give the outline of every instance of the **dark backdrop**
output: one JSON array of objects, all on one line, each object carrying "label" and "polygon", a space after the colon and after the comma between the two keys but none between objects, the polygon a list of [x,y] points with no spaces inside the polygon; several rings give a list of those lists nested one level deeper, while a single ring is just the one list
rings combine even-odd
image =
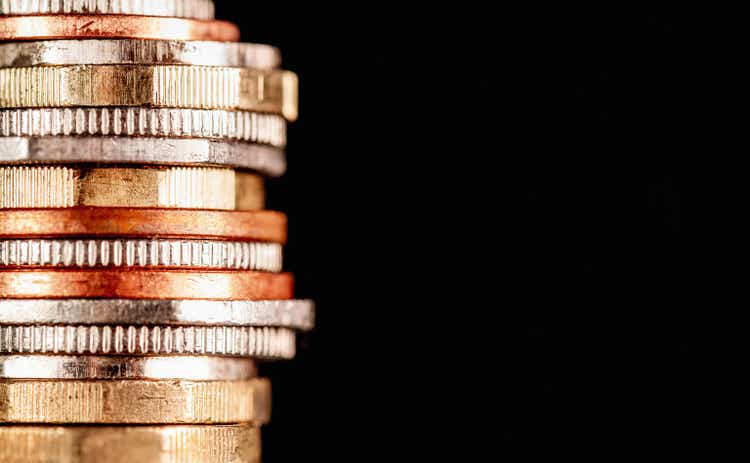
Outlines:
[{"label": "dark backdrop", "polygon": [[282,49],[285,67],[300,74],[301,119],[290,128],[288,175],[270,184],[270,206],[290,213],[288,268],[296,273],[298,294],[318,301],[318,327],[304,338],[297,361],[264,367],[274,381],[274,417],[264,433],[265,461],[348,461],[439,457],[470,461],[511,450],[531,454],[566,449],[612,457],[656,443],[675,448],[691,444],[699,365],[705,358],[703,332],[695,305],[701,296],[696,274],[698,252],[686,235],[682,211],[693,206],[684,195],[689,180],[684,153],[700,146],[701,57],[707,52],[695,21],[673,11],[570,8],[489,11],[467,4],[413,11],[389,4],[337,6],[277,4],[273,7],[218,0],[217,16],[240,23],[243,40],[272,44]]}]

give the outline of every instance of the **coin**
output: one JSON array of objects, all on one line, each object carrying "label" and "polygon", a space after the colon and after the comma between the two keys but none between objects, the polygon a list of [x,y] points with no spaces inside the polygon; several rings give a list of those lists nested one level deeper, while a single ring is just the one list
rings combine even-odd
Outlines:
[{"label": "coin", "polygon": [[142,240],[104,240],[100,239],[84,240],[20,240],[0,240],[0,267],[58,267],[62,268],[109,267],[152,267],[206,269],[235,269],[279,272],[282,268],[282,246],[276,243],[197,240],[166,240],[162,239]]},{"label": "coin", "polygon": [[206,138],[229,141],[243,141],[282,147],[286,144],[286,122],[281,116],[243,111],[124,107],[88,108],[52,108],[10,109],[0,110],[0,135],[8,137],[68,136],[73,135],[89,136],[94,135],[111,136],[186,138]]},{"label": "coin", "polygon": [[274,242],[284,244],[287,237],[287,220],[285,215],[274,211],[219,211],[164,209],[76,207],[60,209],[22,209],[0,210],[0,239],[71,238],[152,238],[157,236],[161,239],[209,239]]},{"label": "coin", "polygon": [[26,426],[12,425],[0,426],[0,460],[4,463],[152,463],[260,463],[261,447],[260,428],[245,424],[239,425],[142,426],[98,426],[94,427],[78,426]]},{"label": "coin", "polygon": [[70,15],[0,16],[0,41],[55,39],[121,38],[175,40],[199,40],[225,42],[235,42],[240,39],[239,27],[227,21],[187,19],[166,17],[120,15],[105,15],[80,14]]},{"label": "coin", "polygon": [[212,0],[179,0],[157,1],[99,0],[92,1],[72,0],[5,0],[0,3],[0,16],[15,15],[78,14],[113,14],[174,17],[214,20],[214,5]]},{"label": "coin", "polygon": [[0,166],[0,208],[65,208],[74,206],[168,208],[234,210],[239,206],[244,209],[261,210],[264,204],[264,192],[262,180],[259,176],[223,168],[200,167],[114,168],[47,166]]},{"label": "coin", "polygon": [[142,40],[131,39],[54,40],[23,42],[15,42],[0,44],[0,67],[19,67],[45,65],[70,65],[133,64],[146,65],[169,64],[240,67],[267,70],[277,68],[281,62],[279,50],[274,47],[260,44],[194,41]]},{"label": "coin", "polygon": [[283,174],[286,168],[286,162],[283,150],[269,146],[254,144],[201,139],[110,137],[56,136],[58,137],[0,137],[0,163],[29,163],[33,162],[64,163],[137,164],[187,165],[208,164],[219,166],[252,169],[271,176],[278,176]]},{"label": "coin", "polygon": [[75,380],[0,380],[0,421],[21,424],[172,424],[250,423],[257,425],[267,423],[270,413],[270,383],[265,378],[241,381],[205,381],[201,382],[165,380],[124,380],[120,381],[106,380],[79,381]]},{"label": "coin", "polygon": [[92,324],[103,325],[116,325],[227,326],[258,326],[285,327],[303,330],[313,329],[314,321],[314,304],[307,300],[242,301],[182,300],[67,299],[4,300],[0,299],[0,320],[7,324],[76,325]]},{"label": "coin", "polygon": [[297,116],[297,75],[288,71],[263,71],[255,69],[205,66],[143,65],[80,65],[76,66],[43,66],[6,68],[0,69],[0,108],[107,106],[144,106],[164,108],[218,109],[256,111],[283,115],[287,119],[293,121]]},{"label": "coin", "polygon": [[293,277],[287,273],[273,273],[250,271],[218,271],[210,272],[167,270],[65,270],[0,270],[0,298],[19,299],[54,298],[112,298],[137,299],[205,299],[238,300],[291,299],[293,295]]},{"label": "coin", "polygon": [[192,356],[174,357],[135,357],[32,355],[0,355],[0,379],[39,379],[96,380],[103,379],[114,380],[137,379],[161,380],[227,381],[252,379],[258,374],[255,365],[251,359],[240,359]]},{"label": "coin", "polygon": [[13,354],[95,354],[118,355],[172,355],[176,356],[211,355],[234,357],[249,357],[261,359],[290,359],[295,356],[296,338],[294,331],[285,328],[234,326],[204,326],[128,325],[81,326],[71,325],[37,325],[0,325],[0,353]]}]

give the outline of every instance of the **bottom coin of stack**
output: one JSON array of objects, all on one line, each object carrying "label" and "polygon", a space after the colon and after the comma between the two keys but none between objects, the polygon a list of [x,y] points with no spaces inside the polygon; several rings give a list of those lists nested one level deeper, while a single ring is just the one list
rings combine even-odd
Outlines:
[{"label": "bottom coin of stack", "polygon": [[314,316],[312,302],[295,300],[255,301],[112,299],[0,299],[0,424],[0,463],[150,462],[188,463],[260,462],[260,426],[270,421],[270,381],[258,377],[256,361],[291,358],[295,353],[295,330],[311,329]]}]

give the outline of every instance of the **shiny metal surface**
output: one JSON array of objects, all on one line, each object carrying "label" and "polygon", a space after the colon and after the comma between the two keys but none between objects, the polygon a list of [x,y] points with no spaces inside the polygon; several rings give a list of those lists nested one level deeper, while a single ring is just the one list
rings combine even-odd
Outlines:
[{"label": "shiny metal surface", "polygon": [[194,300],[171,300],[73,299],[58,300],[46,299],[24,300],[0,300],[0,319],[4,324],[49,325],[161,325],[181,326],[185,325],[204,326],[257,326],[284,327],[302,330],[311,330],[314,324],[314,304],[308,300],[236,301]]},{"label": "shiny metal surface", "polygon": [[237,67],[268,70],[277,68],[281,62],[281,57],[278,49],[267,45],[244,43],[122,39],[90,39],[85,41],[75,40],[55,40],[5,43],[0,44],[0,67],[19,67],[45,65],[110,65],[114,64],[163,65],[177,64],[188,65]]},{"label": "shiny metal surface", "polygon": [[283,150],[269,146],[237,142],[229,142],[201,139],[141,138],[113,137],[0,137],[0,163],[80,163],[188,165],[205,164],[255,170],[271,176],[280,176],[286,171],[286,159]]},{"label": "shiny metal surface", "polygon": [[240,359],[200,356],[166,357],[123,357],[101,356],[20,355],[0,355],[0,379],[24,379],[115,380],[137,379],[156,380],[232,381],[252,379],[257,376],[257,370],[253,361],[249,359]]}]

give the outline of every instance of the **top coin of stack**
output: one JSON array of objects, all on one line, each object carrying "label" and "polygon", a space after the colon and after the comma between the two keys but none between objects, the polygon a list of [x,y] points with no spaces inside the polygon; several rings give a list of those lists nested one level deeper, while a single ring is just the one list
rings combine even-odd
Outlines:
[{"label": "top coin of stack", "polygon": [[[0,424],[0,460],[6,462],[144,461],[259,461],[260,453],[258,426],[267,422],[270,411],[269,383],[257,377],[256,360],[293,358],[295,351],[295,331],[313,328],[313,307],[309,301],[294,300],[292,276],[281,272],[287,217],[265,209],[264,176],[279,176],[285,171],[286,123],[297,118],[297,77],[281,69],[278,49],[263,45],[239,43],[238,27],[215,19],[211,0],[0,0]],[[34,426],[56,424],[57,429]]]}]

